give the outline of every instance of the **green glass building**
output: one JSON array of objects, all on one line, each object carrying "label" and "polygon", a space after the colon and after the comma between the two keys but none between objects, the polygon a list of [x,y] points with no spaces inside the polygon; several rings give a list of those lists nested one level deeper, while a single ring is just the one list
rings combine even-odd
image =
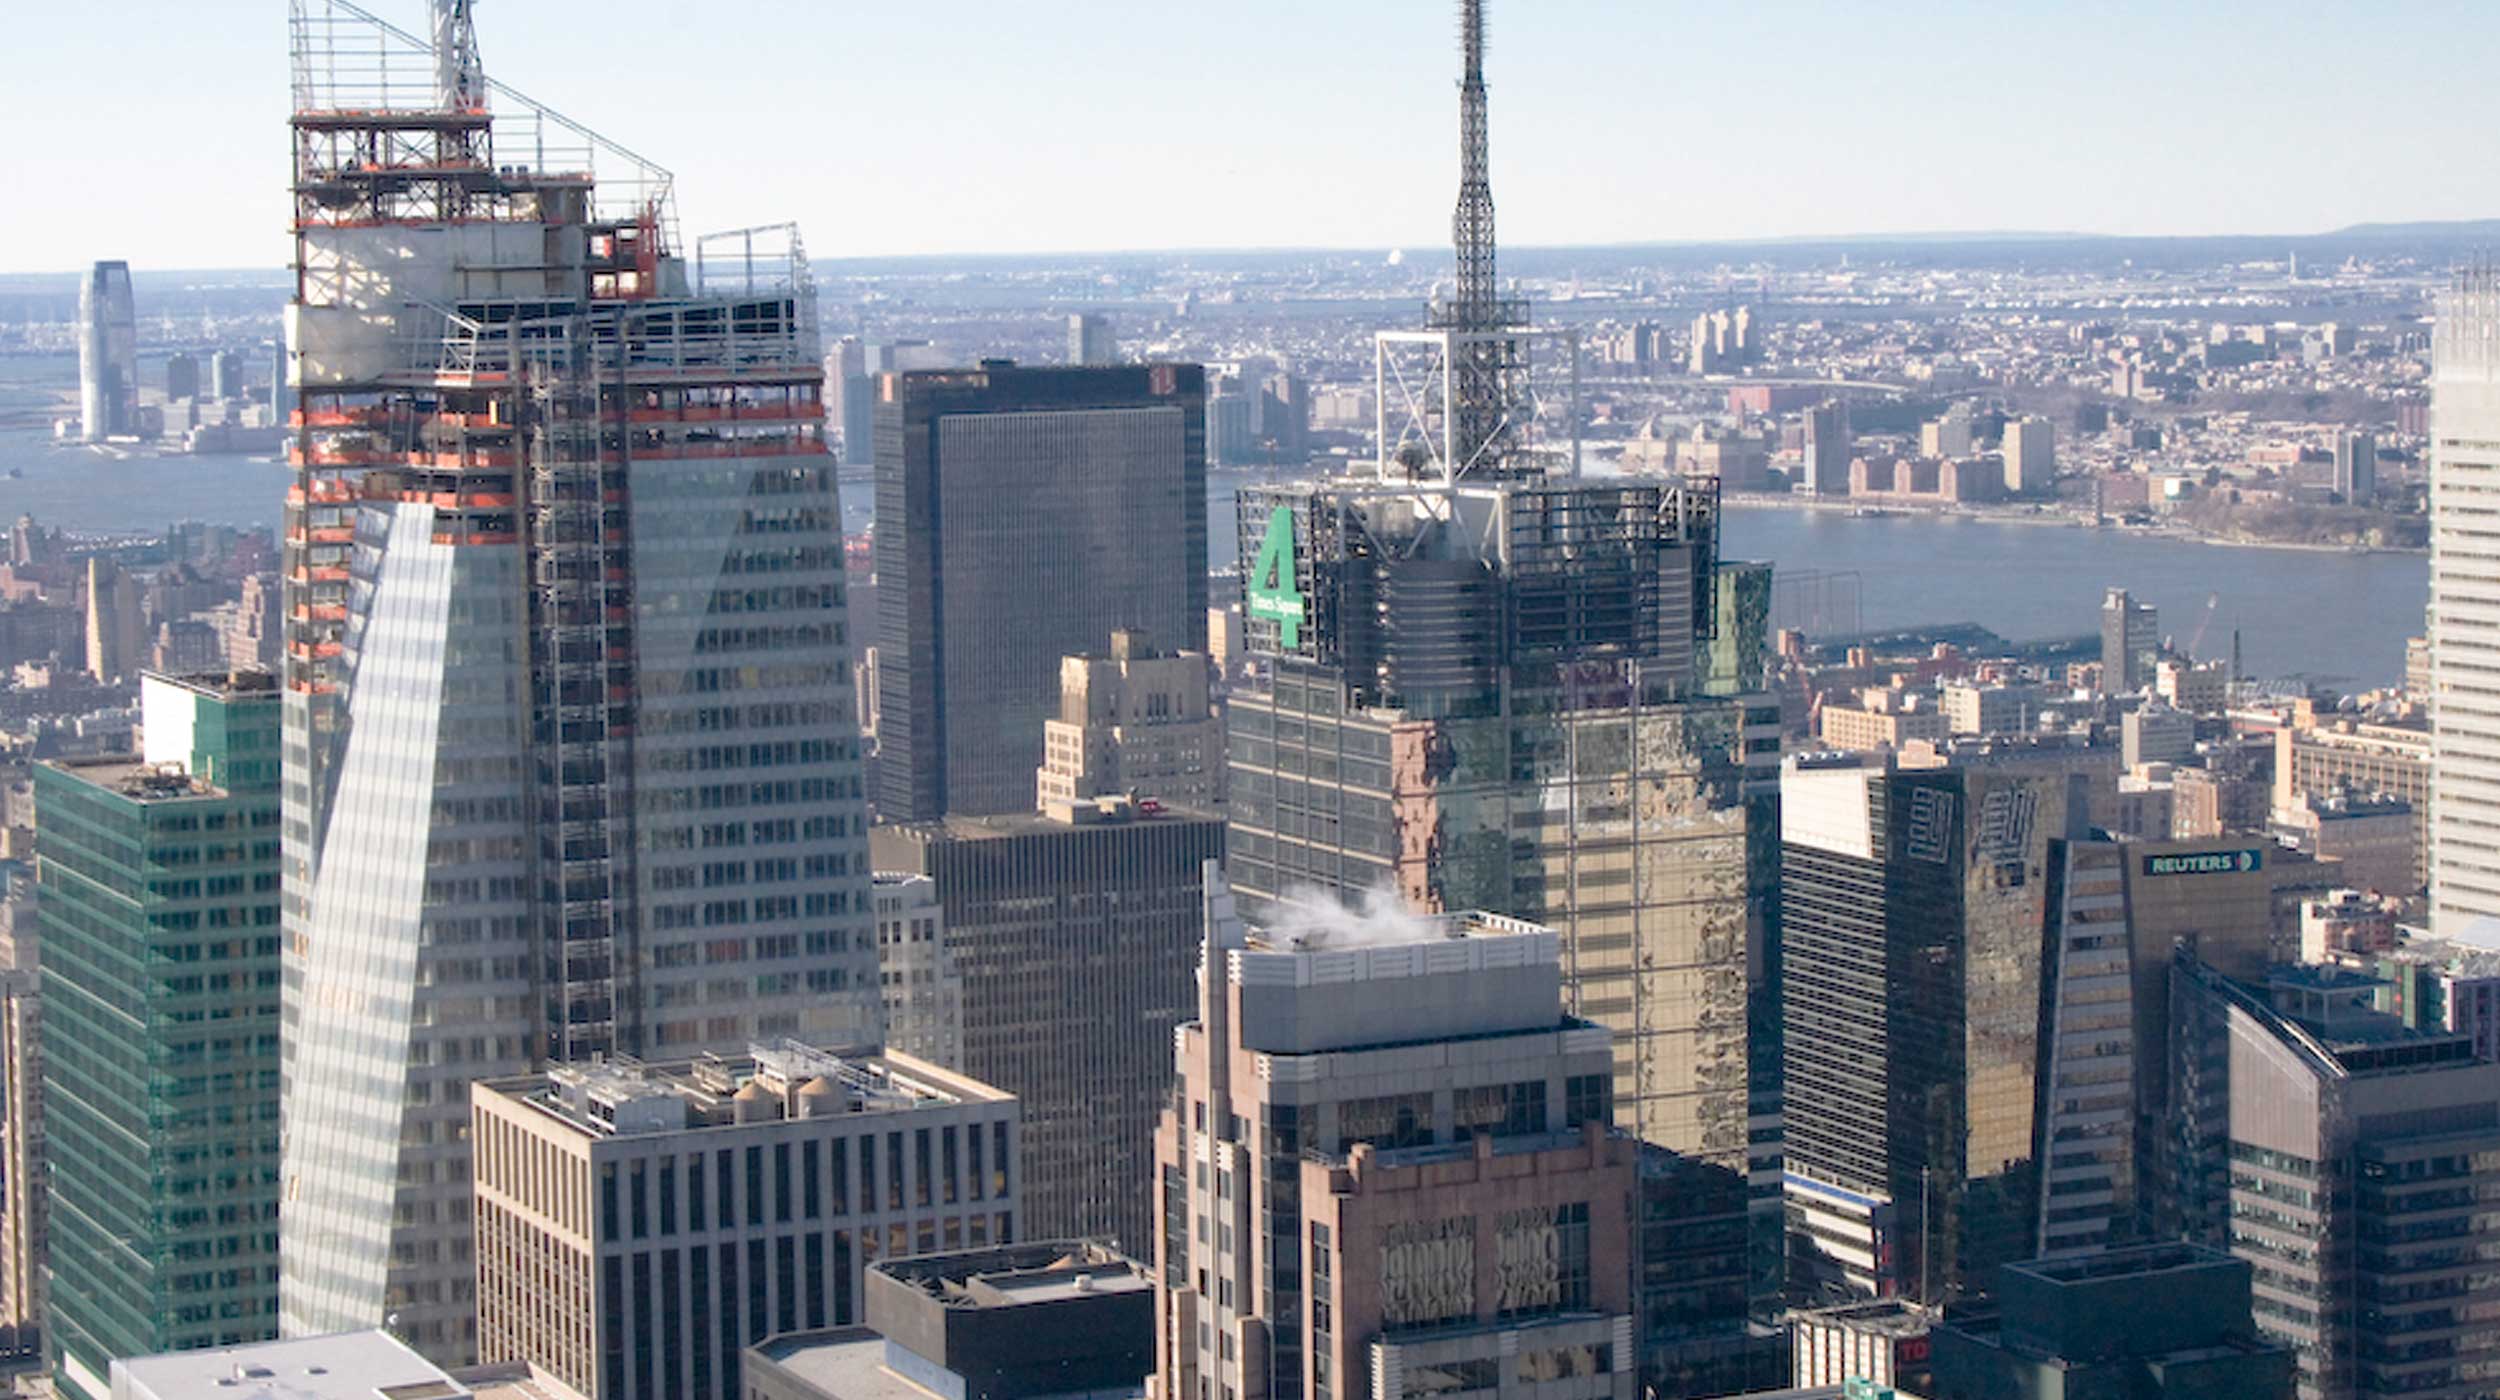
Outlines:
[{"label": "green glass building", "polygon": [[143,679],[142,755],[53,761],[34,769],[42,939],[46,950],[44,1090],[51,1157],[48,1360],[63,1394],[106,1398],[112,1358],[269,1339],[277,1335],[280,974],[280,702],[273,680],[259,673]]}]

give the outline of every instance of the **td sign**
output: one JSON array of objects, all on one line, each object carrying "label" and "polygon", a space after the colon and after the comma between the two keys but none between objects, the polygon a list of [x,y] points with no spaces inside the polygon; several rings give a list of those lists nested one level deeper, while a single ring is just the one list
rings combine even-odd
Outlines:
[{"label": "td sign", "polygon": [[1291,651],[1299,649],[1301,627],[1306,615],[1305,599],[1298,589],[1297,555],[1292,512],[1289,506],[1279,505],[1273,508],[1246,583],[1245,595],[1247,616],[1278,624],[1281,649]]}]

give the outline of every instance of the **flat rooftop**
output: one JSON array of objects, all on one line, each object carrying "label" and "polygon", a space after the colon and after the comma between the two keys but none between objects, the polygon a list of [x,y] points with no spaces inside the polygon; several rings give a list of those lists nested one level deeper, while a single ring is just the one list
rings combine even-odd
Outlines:
[{"label": "flat rooftop", "polygon": [[127,1359],[112,1363],[114,1370],[128,1376],[133,1394],[155,1400],[464,1400],[478,1393],[429,1362],[388,1333],[377,1329]]},{"label": "flat rooftop", "polygon": [[2202,1269],[2235,1264],[2233,1256],[2181,1242],[2166,1242],[2069,1257],[2038,1259],[2004,1266],[2011,1270],[2059,1283],[2080,1283],[2117,1278],[2143,1278],[2185,1269]]},{"label": "flat rooftop", "polygon": [[1797,1311],[1789,1315],[1794,1322],[1840,1327],[1893,1338],[1912,1338],[1925,1335],[1938,1319],[1937,1311],[1909,1300],[1896,1298],[1841,1305],[1827,1308]]},{"label": "flat rooftop", "polygon": [[1258,951],[1298,953],[1552,933],[1543,925],[1479,910],[1437,914],[1415,914],[1373,907],[1356,910],[1319,905],[1294,907],[1293,915],[1246,929],[1247,946]]},{"label": "flat rooftop", "polygon": [[1041,812],[986,815],[949,815],[936,821],[892,828],[897,835],[927,837],[939,835],[960,840],[977,840],[1085,830],[1115,830],[1222,820],[1221,815],[1178,804],[1158,801],[1153,808],[1116,802],[1097,805],[1090,799],[1078,805],[1089,808],[1075,820],[1064,820]]},{"label": "flat rooftop", "polygon": [[877,1263],[875,1272],[956,1309],[995,1309],[1067,1298],[1153,1291],[1153,1282],[1143,1265],[1100,1244],[1078,1240],[1052,1240],[994,1248],[898,1259]]},{"label": "flat rooftop", "polygon": [[750,1352],[824,1394],[847,1400],[931,1400],[928,1392],[885,1366],[888,1343],[875,1329],[864,1325],[811,1332],[783,1334],[751,1347]]},{"label": "flat rooftop", "polygon": [[846,1116],[896,1112],[970,1102],[1004,1103],[1013,1097],[989,1085],[898,1052],[866,1054],[830,1051],[786,1040],[775,1046],[756,1045],[743,1058],[708,1055],[685,1061],[646,1063],[626,1058],[555,1067],[543,1073],[480,1082],[490,1090],[526,1104],[586,1135],[603,1138],[736,1126],[823,1115]]},{"label": "flat rooftop", "polygon": [[133,754],[46,760],[55,769],[124,798],[143,803],[226,798],[229,791],[190,773],[185,765],[174,763],[150,763]]}]

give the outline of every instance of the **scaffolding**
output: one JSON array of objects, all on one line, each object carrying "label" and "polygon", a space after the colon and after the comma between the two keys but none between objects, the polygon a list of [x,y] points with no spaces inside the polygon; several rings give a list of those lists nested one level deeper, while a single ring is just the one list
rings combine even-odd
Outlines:
[{"label": "scaffolding", "polygon": [[290,26],[298,220],[325,215],[330,222],[400,218],[522,217],[538,202],[576,193],[594,220],[650,225],[657,236],[654,255],[675,242],[674,180],[669,171],[555,110],[480,72],[466,0],[435,0],[434,38],[419,38],[347,0],[292,0]]},{"label": "scaffolding", "polygon": [[300,877],[318,863],[349,658],[360,530],[381,520],[367,506],[426,506],[439,547],[522,549],[528,665],[528,811],[534,904],[541,914],[542,1055],[576,1059],[637,1049],[632,767],[638,684],[629,481],[638,464],[824,454],[823,413],[812,279],[795,225],[762,226],[698,240],[692,280],[679,260],[668,172],[483,74],[464,0],[434,0],[431,39],[407,33],[346,0],[293,0],[293,138],[297,267],[292,378],[298,386],[285,547],[290,744],[312,802],[304,831],[289,838]]}]

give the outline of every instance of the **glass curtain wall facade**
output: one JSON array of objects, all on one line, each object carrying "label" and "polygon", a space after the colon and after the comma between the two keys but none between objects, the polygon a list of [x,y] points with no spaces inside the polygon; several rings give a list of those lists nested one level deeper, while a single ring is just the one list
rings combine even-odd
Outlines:
[{"label": "glass curtain wall facade", "polygon": [[898,823],[1033,810],[1035,772],[1044,760],[1043,723],[1057,716],[1061,658],[1107,651],[1118,628],[1139,628],[1165,645],[1203,653],[1206,639],[1205,374],[1195,365],[1023,368],[1001,362],[975,369],[890,374],[878,380],[875,561],[879,586],[878,816]]},{"label": "glass curtain wall facade", "polygon": [[[467,1083],[601,1055],[736,1053],[758,1039],[867,1044],[882,1034],[838,516],[825,440],[813,289],[795,229],[740,230],[722,258],[679,243],[668,175],[484,80],[464,18],[425,43],[351,11],[307,0],[296,7],[295,180],[297,294],[289,312],[289,373],[299,400],[287,521],[287,1116],[283,1313],[290,1333],[394,1325],[431,1360],[458,1364],[474,1347]],[[529,167],[497,162],[499,138],[539,153]],[[379,66],[328,67],[351,51]]]},{"label": "glass curtain wall facade", "polygon": [[1574,1010],[1616,1033],[1615,1121],[1644,1139],[1749,1177],[1759,1200],[1757,1284],[1776,1295],[1780,1268],[1776,958],[1778,710],[1771,697],[1703,694],[1703,643],[1715,624],[1716,496],[1700,486],[1571,482],[1531,477],[1476,486],[1401,488],[1358,482],[1247,490],[1240,497],[1241,556],[1254,564],[1245,640],[1261,676],[1228,697],[1228,877],[1250,910],[1312,894],[1349,899],[1385,887],[1422,911],[1480,907],[1550,925],[1560,934]]},{"label": "glass curtain wall facade", "polygon": [[105,1400],[113,1358],[265,1340],[277,1334],[280,1021],[278,695],[268,677],[175,683],[152,675],[146,682],[147,756],[64,761],[35,768],[46,1011],[43,1086],[49,1169],[49,1361],[62,1392]]},{"label": "glass curtain wall facade", "polygon": [[1783,785],[1782,941],[1786,1150],[1794,1200],[1836,1190],[1896,1211],[1899,1228],[1843,1242],[1800,1233],[1791,1274],[1803,1279],[1850,1272],[1814,1258],[1838,1248],[1843,1266],[1870,1256],[1905,1289],[1936,1298],[1984,1292],[1995,1265],[2032,1257],[2039,1221],[2035,1113],[2041,1058],[2044,941],[2051,895],[2050,844],[2073,821],[2065,780],[1952,769],[1896,772],[1850,767],[1829,771],[1791,771]]}]

